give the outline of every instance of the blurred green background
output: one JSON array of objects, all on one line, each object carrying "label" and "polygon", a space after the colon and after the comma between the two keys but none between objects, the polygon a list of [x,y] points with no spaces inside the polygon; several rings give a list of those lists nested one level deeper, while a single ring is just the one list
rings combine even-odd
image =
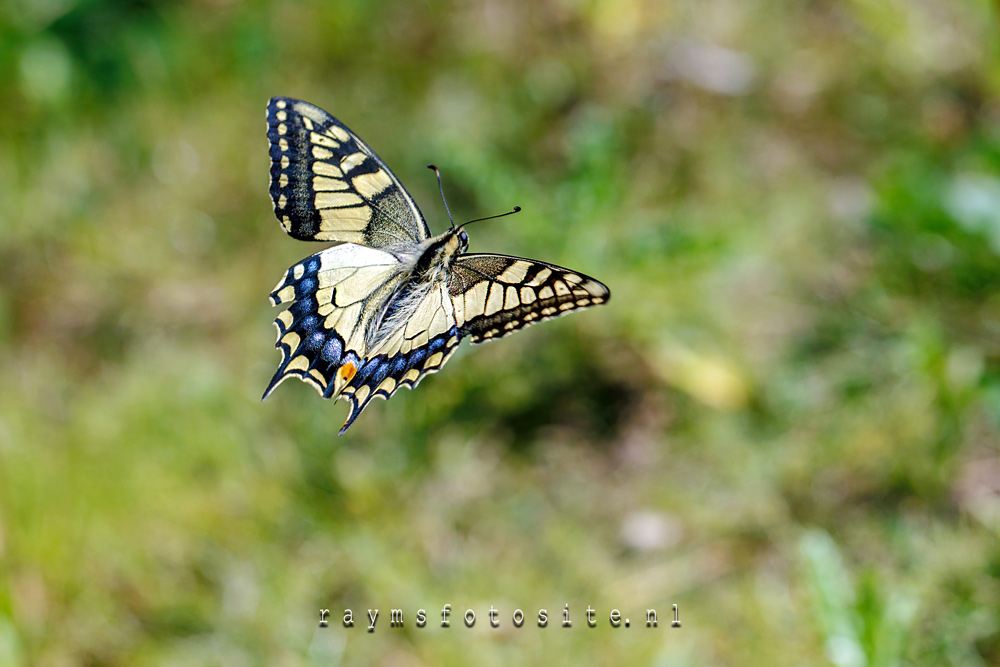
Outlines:
[{"label": "blurred green background", "polygon": [[[1000,665],[1000,72],[997,7],[983,0],[676,0],[191,1],[6,0],[0,14],[0,665],[211,664],[242,665],[510,663],[716,665]],[[264,111],[272,94],[303,98],[331,111],[371,144],[411,190],[437,233],[447,224],[427,162],[441,166],[452,209],[460,221],[523,206],[521,215],[472,227],[472,250],[521,254],[572,267],[605,281],[614,292],[610,305],[532,328],[498,344],[463,348],[443,372],[368,409],[343,439],[335,436],[348,411],[298,382],[285,383],[265,404],[258,399],[279,359],[267,294],[290,264],[324,247],[287,238],[270,212]],[[608,627],[612,607],[633,618],[631,629]],[[393,606],[408,613],[405,629],[387,627]],[[382,610],[375,633],[364,632],[369,607]],[[436,623],[446,602],[454,607],[449,631]],[[599,612],[598,628],[583,628],[587,604]],[[659,629],[634,622],[656,607]],[[683,627],[669,628],[670,605],[678,603]],[[501,628],[488,628],[488,606],[500,609]],[[529,619],[519,631],[508,620],[516,607]],[[358,622],[348,631],[338,621],[348,606]],[[319,609],[331,608],[332,626],[318,629]],[[538,608],[550,611],[549,628],[533,625]],[[414,627],[418,608],[429,610],[429,627]],[[471,607],[479,620],[466,630],[460,616]],[[557,627],[568,602],[575,627]]]}]

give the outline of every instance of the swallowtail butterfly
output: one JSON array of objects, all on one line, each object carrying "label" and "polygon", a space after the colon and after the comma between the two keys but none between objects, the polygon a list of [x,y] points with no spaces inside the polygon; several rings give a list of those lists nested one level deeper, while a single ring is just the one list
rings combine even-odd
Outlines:
[{"label": "swallowtail butterfly", "polygon": [[270,147],[270,192],[275,214],[286,232],[297,239],[336,244],[290,267],[269,296],[273,305],[292,303],[275,321],[282,360],[265,392],[264,399],[287,377],[295,376],[315,387],[324,398],[345,397],[352,407],[340,434],[345,432],[374,397],[388,398],[401,386],[413,388],[426,374],[439,371],[464,337],[476,344],[500,338],[528,325],[581,308],[605,303],[611,295],[606,285],[577,272],[535,260],[497,254],[467,253],[468,235],[461,225],[433,237],[419,208],[386,164],[355,134],[327,112],[309,103],[277,96],[269,101],[267,116]]}]

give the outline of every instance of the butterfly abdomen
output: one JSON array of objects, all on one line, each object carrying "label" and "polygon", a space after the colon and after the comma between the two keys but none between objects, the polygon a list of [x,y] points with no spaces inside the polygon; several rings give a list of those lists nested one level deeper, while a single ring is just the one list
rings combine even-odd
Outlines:
[{"label": "butterfly abdomen", "polygon": [[420,305],[433,287],[433,282],[424,280],[412,280],[402,286],[388,302],[384,313],[380,319],[372,321],[372,327],[367,336],[369,349],[373,349],[389,338],[396,332],[407,325]]}]

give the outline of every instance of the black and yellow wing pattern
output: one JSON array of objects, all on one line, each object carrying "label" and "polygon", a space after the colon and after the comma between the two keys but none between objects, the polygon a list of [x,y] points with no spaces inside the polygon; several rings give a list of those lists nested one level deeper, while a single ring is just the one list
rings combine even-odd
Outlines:
[{"label": "black and yellow wing pattern", "polygon": [[608,300],[610,292],[606,286],[594,279],[572,270],[535,260],[496,254],[465,254],[456,259],[452,267],[449,289],[458,314],[459,330],[462,336],[470,335],[472,343],[477,344],[501,338],[528,325],[565,314],[573,310],[601,304]]},{"label": "black and yellow wing pattern", "polygon": [[462,336],[456,321],[453,307],[446,285],[438,285],[421,296],[411,314],[396,327],[390,327],[391,334],[374,346],[364,364],[341,394],[351,402],[351,412],[341,431],[346,431],[371,400],[376,397],[387,399],[400,387],[413,388],[425,375],[439,371],[457,348]]},{"label": "black and yellow wing pattern", "polygon": [[347,241],[380,248],[395,244],[418,243],[430,236],[426,222],[415,203],[385,163],[358,137],[330,114],[311,104],[287,98],[273,98],[269,103],[267,116],[271,158],[270,191],[275,214],[286,232],[297,239],[321,241]]},{"label": "black and yellow wing pattern", "polygon": [[271,304],[292,304],[275,319],[281,362],[266,390],[265,399],[285,378],[296,377],[313,386],[324,398],[344,397],[352,407],[340,434],[344,434],[374,397],[388,399],[400,387],[414,388],[424,376],[441,369],[466,336],[475,344],[497,339],[533,323],[607,301],[611,294],[605,285],[578,272],[539,261],[496,254],[464,254],[469,240],[461,225],[433,238],[416,204],[384,162],[348,128],[322,109],[298,100],[278,96],[270,101],[267,113],[271,163],[270,191],[275,213],[286,232],[300,240],[330,241],[336,244],[290,267],[271,293]]},{"label": "black and yellow wing pattern", "polygon": [[287,377],[296,376],[315,387],[326,399],[335,396],[346,387],[361,366],[367,355],[366,335],[379,311],[378,306],[387,299],[401,282],[398,260],[392,255],[377,249],[350,243],[341,243],[314,255],[290,268],[269,296],[273,305],[292,302],[291,307],[279,314],[275,322],[278,333],[277,348],[282,352],[282,360],[264,394],[264,398]]}]

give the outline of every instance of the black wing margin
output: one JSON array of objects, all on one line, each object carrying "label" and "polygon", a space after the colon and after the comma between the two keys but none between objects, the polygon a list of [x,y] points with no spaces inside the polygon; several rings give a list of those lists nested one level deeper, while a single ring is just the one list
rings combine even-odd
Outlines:
[{"label": "black wing margin", "polygon": [[288,98],[276,97],[270,100],[267,111],[268,137],[270,144],[270,192],[276,216],[287,233],[300,240],[353,242],[376,248],[402,243],[418,243],[430,236],[427,224],[415,203],[389,168],[364,142],[334,117],[312,104]]}]

